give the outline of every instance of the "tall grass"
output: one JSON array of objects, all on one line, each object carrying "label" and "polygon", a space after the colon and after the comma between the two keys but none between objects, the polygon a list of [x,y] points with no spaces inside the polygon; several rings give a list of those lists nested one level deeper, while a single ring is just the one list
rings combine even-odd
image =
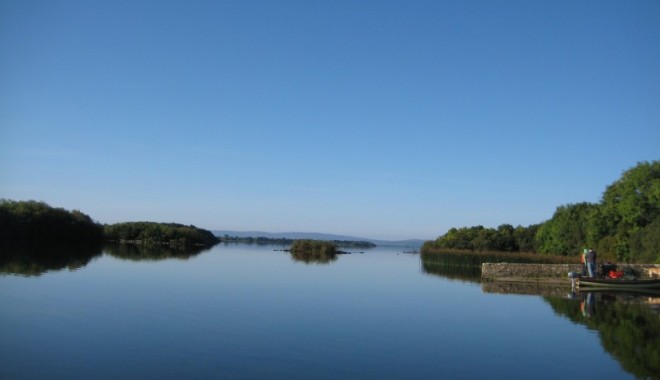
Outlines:
[{"label": "tall grass", "polygon": [[517,253],[507,252],[487,251],[483,252],[458,250],[436,249],[426,249],[422,251],[422,261],[430,261],[442,263],[444,265],[448,265],[470,267],[480,266],[484,263],[497,263],[501,262],[514,263],[558,264],[572,264],[579,263],[579,257],[558,256],[533,253]]}]

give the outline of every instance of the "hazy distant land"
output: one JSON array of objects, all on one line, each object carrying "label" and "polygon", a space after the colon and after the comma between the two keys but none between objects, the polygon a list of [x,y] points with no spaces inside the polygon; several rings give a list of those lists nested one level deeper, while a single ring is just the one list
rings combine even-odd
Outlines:
[{"label": "hazy distant land", "polygon": [[284,232],[276,233],[260,231],[242,231],[220,230],[212,230],[211,232],[221,238],[226,235],[231,237],[252,238],[262,237],[272,239],[294,239],[292,240],[304,239],[334,241],[363,241],[372,243],[378,246],[386,246],[412,248],[419,249],[425,241],[420,239],[396,240],[382,240],[353,236],[311,232]]}]

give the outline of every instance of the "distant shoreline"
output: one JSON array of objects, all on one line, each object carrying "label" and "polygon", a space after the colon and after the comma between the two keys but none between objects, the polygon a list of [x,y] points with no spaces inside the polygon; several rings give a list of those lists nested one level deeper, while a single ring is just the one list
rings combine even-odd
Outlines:
[{"label": "distant shoreline", "polygon": [[374,239],[354,236],[309,232],[286,232],[276,233],[261,231],[243,231],[221,230],[211,230],[216,236],[222,240],[226,237],[252,238],[255,239],[258,237],[278,240],[283,239],[299,240],[304,239],[332,241],[362,241],[372,243],[380,247],[401,247],[413,249],[420,249],[423,243],[428,240],[418,239],[390,240]]},{"label": "distant shoreline", "polygon": [[[277,245],[290,245],[297,241],[305,239],[279,238],[273,238],[260,236],[256,237],[246,236],[247,237],[233,236],[217,236],[220,242],[235,243],[260,244],[268,245],[266,244]],[[321,241],[328,241],[340,247],[367,248],[372,248],[377,246],[376,244],[366,241],[342,240],[331,240],[315,239]]]}]

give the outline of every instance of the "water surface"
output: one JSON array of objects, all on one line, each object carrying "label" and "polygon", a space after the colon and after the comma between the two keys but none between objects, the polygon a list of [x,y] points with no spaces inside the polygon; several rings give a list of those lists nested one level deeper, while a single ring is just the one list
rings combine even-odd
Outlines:
[{"label": "water surface", "polygon": [[567,378],[584,372],[588,362],[590,378],[620,378],[653,377],[660,364],[646,361],[659,349],[645,341],[632,342],[644,352],[623,357],[603,339],[617,339],[608,317],[620,309],[641,308],[633,315],[616,314],[616,318],[630,318],[627,324],[645,323],[645,334],[654,339],[659,338],[658,313],[646,302],[654,296],[628,297],[593,295],[587,309],[586,294],[570,294],[570,287],[551,291],[552,296],[500,294],[472,279],[435,272],[422,264],[419,255],[404,254],[401,248],[378,248],[341,256],[327,263],[312,264],[296,261],[279,247],[250,245],[219,245],[210,250],[168,258],[158,253],[133,254],[108,248],[81,266],[46,268],[24,277],[7,268],[0,282],[0,379],[142,378],[270,378],[303,379],[369,378],[402,379],[451,378],[456,379]]}]

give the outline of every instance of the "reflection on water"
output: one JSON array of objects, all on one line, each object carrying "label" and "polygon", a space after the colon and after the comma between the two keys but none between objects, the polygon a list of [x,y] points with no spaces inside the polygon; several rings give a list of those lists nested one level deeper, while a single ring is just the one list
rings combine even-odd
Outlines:
[{"label": "reflection on water", "polygon": [[81,268],[85,266],[94,258],[102,255],[102,246],[93,246],[61,247],[28,246],[12,247],[3,246],[0,252],[0,274],[9,274],[27,276],[38,276],[46,272],[67,269],[73,271]]},{"label": "reflection on water", "polygon": [[425,273],[434,275],[449,279],[475,283],[481,283],[481,267],[477,266],[464,266],[447,263],[441,260],[440,255],[427,255],[423,254],[420,256],[422,271]]},{"label": "reflection on water", "polygon": [[545,298],[557,314],[564,316],[576,323],[584,325],[593,330],[597,331],[604,349],[621,363],[624,369],[639,378],[652,379],[660,379],[660,310],[660,293],[587,292],[571,293],[566,298],[552,297]]},{"label": "reflection on water", "polygon": [[7,274],[27,276],[38,276],[46,272],[67,269],[72,271],[83,268],[95,258],[101,256],[104,252],[119,259],[137,261],[155,261],[169,259],[177,259],[186,260],[208,250],[208,248],[180,248],[167,246],[151,245],[117,244],[110,244],[103,246],[50,247],[38,246],[3,247],[0,251],[0,274]]},{"label": "reflection on water", "polygon": [[332,253],[315,251],[289,251],[293,260],[298,262],[302,262],[306,264],[328,264],[337,260],[337,253]]},{"label": "reflection on water", "polygon": [[[449,266],[380,248],[363,255],[355,254],[327,261],[331,266],[293,264],[294,258],[266,246],[218,245],[208,254],[173,250],[162,247],[111,246],[86,270],[74,274],[63,272],[34,279],[0,275],[0,331],[4,344],[0,344],[0,378],[318,378],[449,378],[482,379],[487,368],[488,379],[589,377],[590,361],[594,378],[658,378],[658,315],[659,296],[652,294],[639,295],[570,293],[570,283],[556,288],[525,284],[481,283],[477,268]],[[51,268],[80,267],[103,252],[99,248],[84,259],[72,259]],[[143,263],[132,260],[158,260],[172,258],[191,260]],[[493,293],[540,294],[545,296],[494,295]],[[3,272],[7,272],[8,255],[3,255]],[[43,249],[37,256],[54,256]],[[43,259],[30,266],[45,266]],[[471,282],[448,281],[443,278]]]},{"label": "reflection on water", "polygon": [[140,261],[156,261],[168,259],[175,259],[186,260],[210,249],[209,248],[189,247],[179,247],[167,245],[148,245],[126,244],[110,244],[105,246],[105,252],[114,257],[125,260]]},{"label": "reflection on water", "polygon": [[486,281],[481,283],[483,293],[511,294],[528,295],[536,295],[562,297],[570,290],[570,285],[563,286],[559,286],[555,284],[534,283],[516,282],[490,281]]},{"label": "reflection on water", "polygon": [[[487,293],[529,295],[539,295],[551,305],[556,314],[563,316],[576,323],[598,332],[602,348],[619,362],[624,369],[638,378],[647,379],[660,379],[660,305],[660,290],[642,290],[625,292],[608,290],[584,292],[575,292],[568,283],[564,285],[533,283],[507,282],[481,282],[482,292]],[[468,270],[461,272],[461,267],[449,266],[423,260],[422,265],[425,272],[449,278],[469,278],[474,275],[474,271]]]}]

